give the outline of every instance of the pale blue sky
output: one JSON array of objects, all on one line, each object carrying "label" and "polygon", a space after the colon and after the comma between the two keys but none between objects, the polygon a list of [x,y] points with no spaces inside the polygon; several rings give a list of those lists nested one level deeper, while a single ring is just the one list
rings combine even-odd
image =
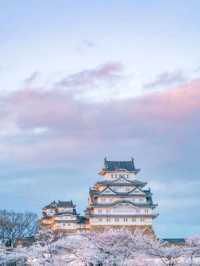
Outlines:
[{"label": "pale blue sky", "polygon": [[2,75],[0,87],[14,89],[18,88],[25,76],[29,76],[31,72],[40,71],[49,79],[55,72],[63,71],[69,73],[92,67],[110,60],[118,60],[123,62],[126,66],[127,71],[140,74],[139,81],[153,76],[159,72],[180,68],[190,72],[199,66],[199,52],[200,35],[198,31],[200,20],[198,11],[200,7],[199,1],[99,1],[22,1],[1,2],[0,28],[1,32],[0,36],[1,44],[0,54]]}]

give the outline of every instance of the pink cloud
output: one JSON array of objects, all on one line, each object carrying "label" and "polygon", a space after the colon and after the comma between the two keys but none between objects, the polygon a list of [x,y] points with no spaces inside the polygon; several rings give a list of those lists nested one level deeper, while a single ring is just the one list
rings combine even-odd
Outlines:
[{"label": "pink cloud", "polygon": [[177,84],[182,83],[186,81],[186,78],[184,74],[181,70],[176,70],[174,71],[166,71],[162,73],[161,73],[157,76],[155,80],[152,81],[145,84],[144,83],[144,88],[153,88],[167,86],[171,86]]},{"label": "pink cloud", "polygon": [[[17,139],[12,139],[12,148],[8,142],[3,143],[5,149],[12,150],[16,158],[23,160],[29,159],[36,160],[50,160],[54,161],[64,160],[68,157],[84,156],[88,154],[104,153],[109,150],[118,150],[118,147],[131,147],[140,142],[148,144],[160,140],[164,145],[173,144],[180,140],[184,142],[188,139],[194,138],[200,129],[198,115],[200,111],[200,80],[195,80],[184,85],[169,91],[153,93],[139,98],[134,98],[126,100],[119,100],[106,103],[85,103],[75,100],[72,94],[67,93],[66,91],[56,90],[47,91],[43,90],[22,90],[11,94],[4,98],[4,105],[8,113],[7,119],[11,122],[15,123],[21,130],[22,134],[20,143]],[[23,132],[37,128],[48,128],[49,131],[44,136],[28,139],[23,136]]]},{"label": "pink cloud", "polygon": [[73,87],[77,87],[82,86],[80,87],[86,86],[90,86],[95,84],[95,82],[109,82],[109,81],[117,78],[120,73],[123,69],[123,67],[122,63],[118,62],[109,62],[107,63],[99,66],[95,68],[83,70],[83,71],[70,75],[62,79],[57,83],[61,86],[68,87],[68,88]]}]

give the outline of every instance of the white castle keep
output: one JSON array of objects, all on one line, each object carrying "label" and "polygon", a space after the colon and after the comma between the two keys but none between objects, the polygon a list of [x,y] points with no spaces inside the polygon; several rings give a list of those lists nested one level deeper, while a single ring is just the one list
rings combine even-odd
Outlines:
[{"label": "white castle keep", "polygon": [[104,178],[93,185],[89,192],[88,206],[83,217],[77,214],[74,204],[71,202],[53,202],[44,208],[43,209],[43,216],[41,220],[41,228],[49,228],[55,231],[59,231],[72,232],[80,230],[104,230],[108,228],[119,228],[124,227],[133,230],[139,229],[144,232],[152,234],[153,230],[152,226],[154,217],[155,218],[159,215],[156,211],[157,204],[153,203],[151,189],[145,189],[147,183],[141,181],[136,178],[137,173],[141,170],[135,168],[134,160],[126,161],[110,161],[105,158],[104,161],[104,166],[99,174]]}]

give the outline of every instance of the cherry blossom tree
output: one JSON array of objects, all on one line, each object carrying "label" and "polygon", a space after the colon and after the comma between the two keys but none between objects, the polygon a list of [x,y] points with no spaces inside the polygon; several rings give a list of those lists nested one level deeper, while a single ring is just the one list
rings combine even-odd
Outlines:
[{"label": "cherry blossom tree", "polygon": [[[200,257],[200,236],[196,235],[194,235],[192,236],[187,238],[186,241],[187,246],[190,248],[190,264],[189,264],[190,266],[195,265],[194,263],[194,259],[197,255],[198,256]],[[200,266],[200,263],[199,264]]]},{"label": "cherry blossom tree", "polygon": [[148,254],[153,257],[158,258],[159,258],[162,263],[167,266],[173,266],[178,265],[181,260],[182,263],[185,262],[185,258],[188,257],[191,251],[187,247],[183,246],[184,247],[178,246],[173,246],[166,242],[161,241],[154,239],[149,239],[146,243],[145,247],[146,249],[147,254]]},{"label": "cherry blossom tree", "polygon": [[64,236],[58,237],[47,231],[40,233],[35,244],[27,248],[18,248],[11,252],[6,251],[0,255],[0,265],[6,265],[6,262],[11,262],[20,261],[22,265],[38,266],[109,266],[173,266],[177,265],[186,266],[196,265],[192,259],[188,260],[191,256],[195,256],[199,254],[199,238],[195,237],[188,238],[186,246],[179,247],[173,246],[159,240],[151,238],[137,231],[133,232],[123,229],[119,229],[117,230],[109,230],[102,232],[90,232],[71,234]]}]

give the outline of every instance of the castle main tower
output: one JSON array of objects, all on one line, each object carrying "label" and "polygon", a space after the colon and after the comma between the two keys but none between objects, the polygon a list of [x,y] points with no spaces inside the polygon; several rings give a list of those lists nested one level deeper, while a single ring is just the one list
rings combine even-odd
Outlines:
[{"label": "castle main tower", "polygon": [[98,182],[90,189],[89,194],[88,207],[86,211],[86,215],[89,220],[89,226],[91,230],[103,230],[107,228],[119,228],[124,227],[132,230],[141,229],[143,232],[152,234],[153,232],[152,225],[153,221],[158,215],[155,210],[158,204],[154,204],[152,200],[152,194],[150,189],[145,189],[146,183],[137,179],[136,176],[140,169],[135,168],[134,160],[126,161],[110,161],[105,158],[104,161],[104,167],[99,173],[104,179]]}]

